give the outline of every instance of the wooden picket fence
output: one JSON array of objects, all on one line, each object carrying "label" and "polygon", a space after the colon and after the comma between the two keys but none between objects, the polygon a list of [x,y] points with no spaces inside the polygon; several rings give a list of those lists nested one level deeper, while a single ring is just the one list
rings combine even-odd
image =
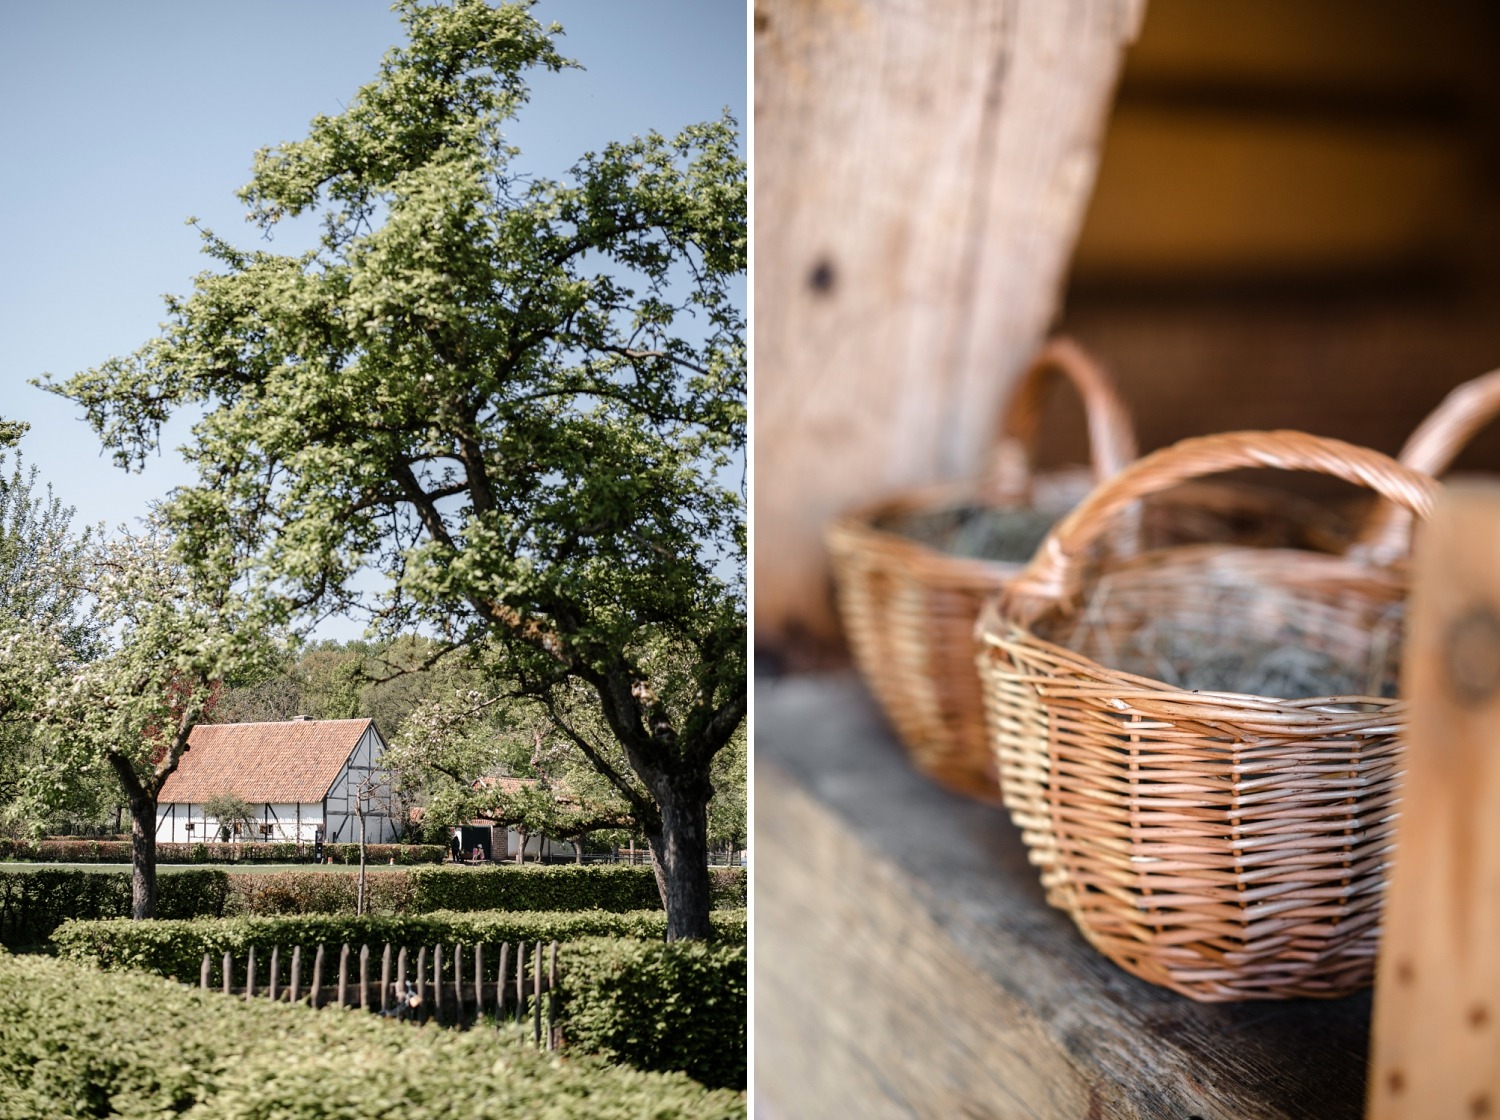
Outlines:
[{"label": "wooden picket fence", "polygon": [[[222,957],[222,991],[224,995],[306,1003],[315,1008],[330,1006],[357,1008],[398,1020],[463,1027],[475,1024],[486,1010],[494,1015],[497,1028],[512,1020],[524,1026],[529,1018],[533,1043],[551,1050],[562,1044],[558,1022],[558,942],[499,943],[496,978],[486,981],[485,945],[474,944],[466,977],[464,946],[432,946],[430,974],[428,946],[417,949],[414,973],[407,946],[385,945],[376,963],[367,944],[354,953],[346,942],[339,952],[336,984],[326,973],[326,945],[315,947],[310,986],[302,987],[304,951],[300,944],[291,948],[288,982],[282,984],[281,947],[272,947],[263,975],[258,969],[257,948],[251,945],[240,963],[227,950]],[[212,953],[204,952],[200,974],[200,987],[211,989]],[[379,983],[372,981],[372,966],[379,963]],[[451,965],[445,978],[445,961]]]}]

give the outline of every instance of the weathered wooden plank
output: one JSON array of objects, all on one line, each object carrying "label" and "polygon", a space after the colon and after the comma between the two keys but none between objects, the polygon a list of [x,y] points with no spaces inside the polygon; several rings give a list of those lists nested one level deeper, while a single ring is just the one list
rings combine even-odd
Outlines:
[{"label": "weathered wooden plank", "polygon": [[437,1023],[441,1025],[444,1021],[443,976],[443,948],[440,942],[434,946],[434,960],[433,967],[434,983],[433,1014]]},{"label": "weathered wooden plank", "polygon": [[348,1005],[348,988],[350,949],[349,943],[343,943],[340,955],[338,975],[337,1006],[343,1007]]},{"label": "weathered wooden plank", "polygon": [[473,973],[474,977],[474,994],[476,1009],[476,1019],[484,1013],[484,992],[483,988],[484,964],[483,947],[482,943],[476,943],[474,947]]},{"label": "weathered wooden plank", "polygon": [[388,942],[383,949],[380,989],[381,996],[380,1003],[380,1011],[383,1015],[391,1009],[391,981],[392,947]]},{"label": "weathered wooden plank", "polygon": [[501,944],[496,985],[496,1003],[495,1010],[497,1030],[502,1019],[506,1002],[506,989],[510,978],[509,965],[510,944],[506,942]]},{"label": "weathered wooden plank", "polygon": [[211,965],[211,958],[209,953],[205,950],[200,969],[200,987],[205,990],[209,988]]},{"label": "weathered wooden plank", "polygon": [[421,946],[418,951],[416,989],[417,1013],[419,1021],[425,1023],[430,1013],[431,1003],[427,996],[427,969],[428,951],[426,946]]},{"label": "weathered wooden plank", "polygon": [[222,994],[227,995],[231,994],[233,961],[231,952],[225,951],[222,957]]},{"label": "weathered wooden plank", "polygon": [[1471,483],[1452,487],[1442,498],[1416,541],[1416,572],[1402,691],[1410,700],[1407,765],[1378,971],[1369,1091],[1371,1120],[1424,1120],[1429,1117],[1485,1117],[1500,1111],[1500,936],[1500,733],[1500,486]]},{"label": "weathered wooden plank", "polygon": [[256,991],[256,949],[252,944],[248,949],[247,955],[245,996],[246,1000],[253,999]]},{"label": "weathered wooden plank", "polygon": [[279,946],[273,946],[270,960],[268,986],[268,998],[273,1001],[277,1000],[279,994],[278,990],[279,976]]},{"label": "weathered wooden plank", "polygon": [[548,977],[549,1005],[548,1016],[549,1029],[548,1034],[548,1050],[555,1050],[560,1042],[558,1024],[559,1020],[558,963],[558,941],[551,941]]},{"label": "weathered wooden plank", "polygon": [[759,0],[755,6],[756,209],[773,219],[756,225],[756,536],[776,546],[755,550],[755,628],[758,645],[792,658],[835,640],[822,531],[829,516],[908,484],[978,474],[1008,382],[1036,347],[1055,312],[1067,262],[1092,187],[1104,121],[1125,46],[1136,32],[1144,5],[1136,0],[949,0],[938,7],[882,0],[854,3]]},{"label": "weathered wooden plank", "polygon": [[455,1023],[461,1025],[464,1019],[464,1013],[463,956],[461,944],[455,944],[452,948],[455,998],[454,1002],[455,1010]]},{"label": "weathered wooden plank", "polygon": [[1336,1001],[1201,1005],[1127,975],[1090,948],[1064,914],[1047,907],[1017,832],[1002,811],[946,793],[913,772],[855,678],[842,675],[757,681],[756,906],[756,1083],[773,1116],[1006,1117],[1181,1120],[1202,1118],[1357,1120],[1362,1111],[1370,1007],[1368,993]]},{"label": "weathered wooden plank", "polygon": [[516,1012],[517,1024],[524,1023],[526,1008],[526,994],[525,990],[526,970],[526,942],[520,940],[517,944],[517,961],[515,981],[515,989],[517,1005]]},{"label": "weathered wooden plank", "polygon": [[288,994],[289,1001],[294,1004],[298,1002],[301,992],[301,962],[302,948],[300,944],[293,947],[291,963],[291,973]]}]

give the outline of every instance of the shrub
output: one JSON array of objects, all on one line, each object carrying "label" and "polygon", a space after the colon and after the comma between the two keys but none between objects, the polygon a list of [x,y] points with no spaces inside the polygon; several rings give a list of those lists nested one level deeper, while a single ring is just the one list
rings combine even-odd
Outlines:
[{"label": "shrub", "polygon": [[745,1089],[747,1045],[747,957],[744,945],[685,942],[668,943],[595,938],[567,943],[560,952],[563,970],[561,1023],[568,1046],[622,1060],[643,1069],[680,1071],[711,1087]]},{"label": "shrub", "polygon": [[[128,917],[131,909],[130,874],[123,872],[96,872],[51,868],[24,872],[0,872],[0,943],[17,950],[39,947],[65,919]],[[203,869],[160,876],[157,880],[157,913],[166,919],[222,915],[228,890],[228,875],[221,870]]]},{"label": "shrub", "polygon": [[[225,909],[226,916],[256,916],[321,913],[355,915],[357,907],[357,873],[339,873],[288,871],[235,875],[230,877],[229,896]],[[412,887],[406,871],[384,871],[367,876],[367,911],[371,913],[395,913],[408,911],[411,907]]]},{"label": "shrub", "polygon": [[[412,871],[414,909],[419,910],[560,910],[597,908],[618,911],[662,908],[653,869],[647,865],[504,865],[483,868],[449,867],[422,868]],[[744,868],[725,868],[712,871],[710,881],[714,906],[733,909],[744,907],[746,897]]]},{"label": "shrub", "polygon": [[[248,842],[237,844],[195,842],[180,844],[157,843],[156,852],[157,864],[226,863],[232,862],[271,863],[312,862],[314,851],[313,845],[284,842]],[[69,840],[47,840],[37,841],[0,839],[0,859],[31,862],[128,863],[132,857],[130,841]],[[371,863],[410,865],[442,862],[448,849],[442,845],[366,844],[366,859]],[[323,855],[339,864],[359,864],[358,844],[326,844]]]},{"label": "shrub", "polygon": [[[280,946],[286,959],[295,944],[311,951],[315,946],[368,945],[376,952],[387,943],[410,946],[495,944],[518,941],[568,941],[597,936],[664,939],[666,927],[664,912],[611,913],[599,910],[555,913],[441,913],[357,918],[317,915],[290,917],[171,921],[80,920],[63,923],[51,936],[59,957],[92,962],[107,969],[130,968],[187,980],[198,977],[204,952],[210,955],[212,984],[222,983],[222,954],[229,950],[242,962],[245,950],[254,944],[261,962],[267,961],[270,948]],[[744,911],[715,912],[714,929],[724,943],[744,945],[746,932]],[[498,967],[497,953],[486,964],[491,971]]]},{"label": "shrub", "polygon": [[0,1086],[0,1120],[48,1116],[157,1116],[183,1114],[196,1120],[274,1116],[290,1120],[382,1116],[413,1120],[545,1116],[553,1120],[725,1120],[745,1117],[746,1103],[737,1094],[706,1089],[677,1074],[646,1074],[580,1057],[566,1062],[487,1032],[427,1031],[361,1014],[344,1014],[260,1001],[233,1001],[145,976],[106,976],[73,963],[29,956],[0,959]]},{"label": "shrub", "polygon": [[712,904],[715,909],[740,909],[748,906],[748,881],[746,869],[741,867],[710,868],[710,885]]}]

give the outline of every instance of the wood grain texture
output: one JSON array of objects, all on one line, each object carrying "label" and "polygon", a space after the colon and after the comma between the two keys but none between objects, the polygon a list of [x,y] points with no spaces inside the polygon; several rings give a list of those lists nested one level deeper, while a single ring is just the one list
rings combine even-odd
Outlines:
[{"label": "wood grain texture", "polygon": [[1500,625],[1500,485],[1468,483],[1446,493],[1419,539],[1404,687],[1409,703],[1408,762],[1378,975],[1370,1086],[1371,1120],[1493,1116],[1500,1110],[1500,873]]},{"label": "wood grain texture", "polygon": [[1362,1112],[1370,1005],[1365,994],[1334,1001],[1201,1005],[1133,978],[1091,949],[1063,914],[1047,907],[1016,830],[1001,811],[944,792],[914,772],[852,675],[758,680],[756,693],[755,1084],[774,1120],[832,1117],[1101,1118],[1355,1120]]},{"label": "wood grain texture", "polygon": [[755,339],[757,641],[790,655],[835,641],[820,532],[830,516],[904,486],[977,473],[1007,384],[1039,342],[1056,308],[1063,271],[1095,176],[1101,127],[1124,47],[1139,26],[1144,0],[759,0],[756,6]]}]

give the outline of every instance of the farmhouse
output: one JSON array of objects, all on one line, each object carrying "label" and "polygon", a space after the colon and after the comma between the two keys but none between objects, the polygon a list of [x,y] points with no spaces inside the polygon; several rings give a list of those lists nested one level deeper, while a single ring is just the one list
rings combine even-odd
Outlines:
[{"label": "farmhouse", "polygon": [[176,771],[167,780],[158,799],[157,841],[183,843],[219,839],[219,822],[204,814],[203,803],[219,794],[235,794],[249,804],[254,821],[250,836],[236,836],[239,840],[297,842],[354,842],[358,840],[357,800],[359,784],[373,777],[377,784],[366,800],[365,837],[368,843],[390,842],[395,836],[389,775],[375,765],[386,745],[372,719],[320,720],[303,717],[283,722],[201,725],[194,729]]}]

